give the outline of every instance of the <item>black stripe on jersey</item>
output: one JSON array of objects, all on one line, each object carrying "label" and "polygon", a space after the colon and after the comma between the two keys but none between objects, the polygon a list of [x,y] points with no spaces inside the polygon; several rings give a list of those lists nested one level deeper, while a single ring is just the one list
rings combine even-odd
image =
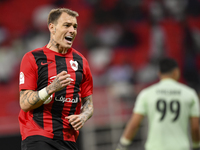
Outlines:
[{"label": "black stripe on jersey", "polygon": [[[62,117],[62,113],[64,105],[64,102],[58,101],[55,100],[53,104],[51,114],[52,112],[52,118],[53,122],[52,123],[53,127],[54,139],[58,139],[63,140],[63,121],[61,117]],[[55,56],[56,65],[56,69],[57,73],[58,74],[63,71],[67,71],[67,67],[65,59],[65,57],[57,56]],[[55,92],[55,99],[61,100],[59,99],[65,99],[66,93],[66,87],[61,90],[57,92]]]},{"label": "black stripe on jersey", "polygon": [[[80,85],[82,80],[83,72],[83,62],[82,57],[75,53],[73,53],[73,57],[74,61],[77,61],[78,63],[78,69],[79,70],[75,71],[75,76],[76,76],[74,89],[73,98],[74,99],[78,98],[79,100],[79,96],[78,93],[80,90]],[[77,103],[72,103],[70,110],[69,115],[73,115],[75,113],[77,105]]]},{"label": "black stripe on jersey", "polygon": [[[37,86],[37,90],[40,90],[48,85],[48,65],[43,65],[40,63],[47,63],[47,58],[43,51],[44,50],[40,50],[38,51],[32,52],[33,55],[35,59],[36,63],[38,67],[37,73],[38,75]],[[43,128],[43,110],[44,108],[42,104],[41,106],[33,110],[33,118],[39,126]]]}]

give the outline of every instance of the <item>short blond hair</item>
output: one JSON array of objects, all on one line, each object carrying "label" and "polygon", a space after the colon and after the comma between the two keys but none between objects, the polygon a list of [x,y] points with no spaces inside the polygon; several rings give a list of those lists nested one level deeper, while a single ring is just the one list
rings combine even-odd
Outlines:
[{"label": "short blond hair", "polygon": [[57,9],[52,9],[49,14],[48,17],[47,24],[49,25],[51,23],[57,23],[57,21],[63,12],[64,12],[73,17],[78,17],[79,15],[77,12],[66,8],[55,8]]}]

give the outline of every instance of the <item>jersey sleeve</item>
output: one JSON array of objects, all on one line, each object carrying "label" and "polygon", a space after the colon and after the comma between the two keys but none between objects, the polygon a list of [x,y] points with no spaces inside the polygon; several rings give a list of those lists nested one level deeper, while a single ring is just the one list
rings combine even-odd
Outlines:
[{"label": "jersey sleeve", "polygon": [[200,111],[199,108],[199,99],[195,91],[193,91],[192,104],[191,102],[190,115],[192,117],[199,117],[200,116],[199,111]]},{"label": "jersey sleeve", "polygon": [[145,90],[144,90],[140,92],[136,100],[135,106],[133,110],[134,113],[137,113],[142,115],[146,115],[147,114],[146,103],[146,94]]},{"label": "jersey sleeve", "polygon": [[36,74],[37,72],[35,64],[35,60],[31,54],[32,53],[26,53],[22,59],[20,67],[20,78],[19,89],[20,91],[24,89],[25,90],[36,90],[37,86],[37,74]]},{"label": "jersey sleeve", "polygon": [[87,61],[85,61],[85,66],[84,70],[83,81],[81,85],[81,96],[82,98],[90,95],[93,94],[93,80],[91,72]]}]

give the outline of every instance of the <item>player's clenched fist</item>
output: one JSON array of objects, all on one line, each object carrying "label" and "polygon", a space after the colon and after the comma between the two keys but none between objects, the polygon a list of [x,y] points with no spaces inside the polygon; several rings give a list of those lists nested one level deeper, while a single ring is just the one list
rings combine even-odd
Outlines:
[{"label": "player's clenched fist", "polygon": [[48,94],[51,94],[55,92],[59,91],[71,83],[71,81],[70,74],[66,74],[68,73],[66,71],[62,71],[62,72],[58,74],[51,84],[49,86],[48,85],[46,89],[47,89]]},{"label": "player's clenched fist", "polygon": [[78,130],[82,128],[85,122],[84,118],[80,115],[71,115],[64,118],[67,119],[68,119],[69,122],[75,130]]}]

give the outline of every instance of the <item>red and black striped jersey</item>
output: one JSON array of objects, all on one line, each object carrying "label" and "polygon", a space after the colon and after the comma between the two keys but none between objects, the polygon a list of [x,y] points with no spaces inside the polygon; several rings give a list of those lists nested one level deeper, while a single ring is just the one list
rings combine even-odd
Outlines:
[{"label": "red and black striped jersey", "polygon": [[75,142],[78,136],[79,132],[74,130],[71,126],[68,121],[65,117],[73,114],[79,114],[81,107],[81,98],[91,95],[93,92],[93,82],[91,72],[87,61],[84,56],[74,49],[70,48],[66,54],[61,54],[53,51],[49,49],[44,46],[44,47],[33,50],[25,54],[21,62],[20,71],[20,83],[19,90],[31,90],[38,91],[50,84],[58,74],[64,70],[69,74],[72,80],[70,85],[60,91],[56,92],[51,96],[52,100],[50,103],[41,105],[41,106],[33,110],[25,112],[21,109],[19,116],[20,131],[22,136],[22,140],[29,136],[36,135],[40,135],[48,137],[54,139],[58,139],[67,141],[71,141]]}]

